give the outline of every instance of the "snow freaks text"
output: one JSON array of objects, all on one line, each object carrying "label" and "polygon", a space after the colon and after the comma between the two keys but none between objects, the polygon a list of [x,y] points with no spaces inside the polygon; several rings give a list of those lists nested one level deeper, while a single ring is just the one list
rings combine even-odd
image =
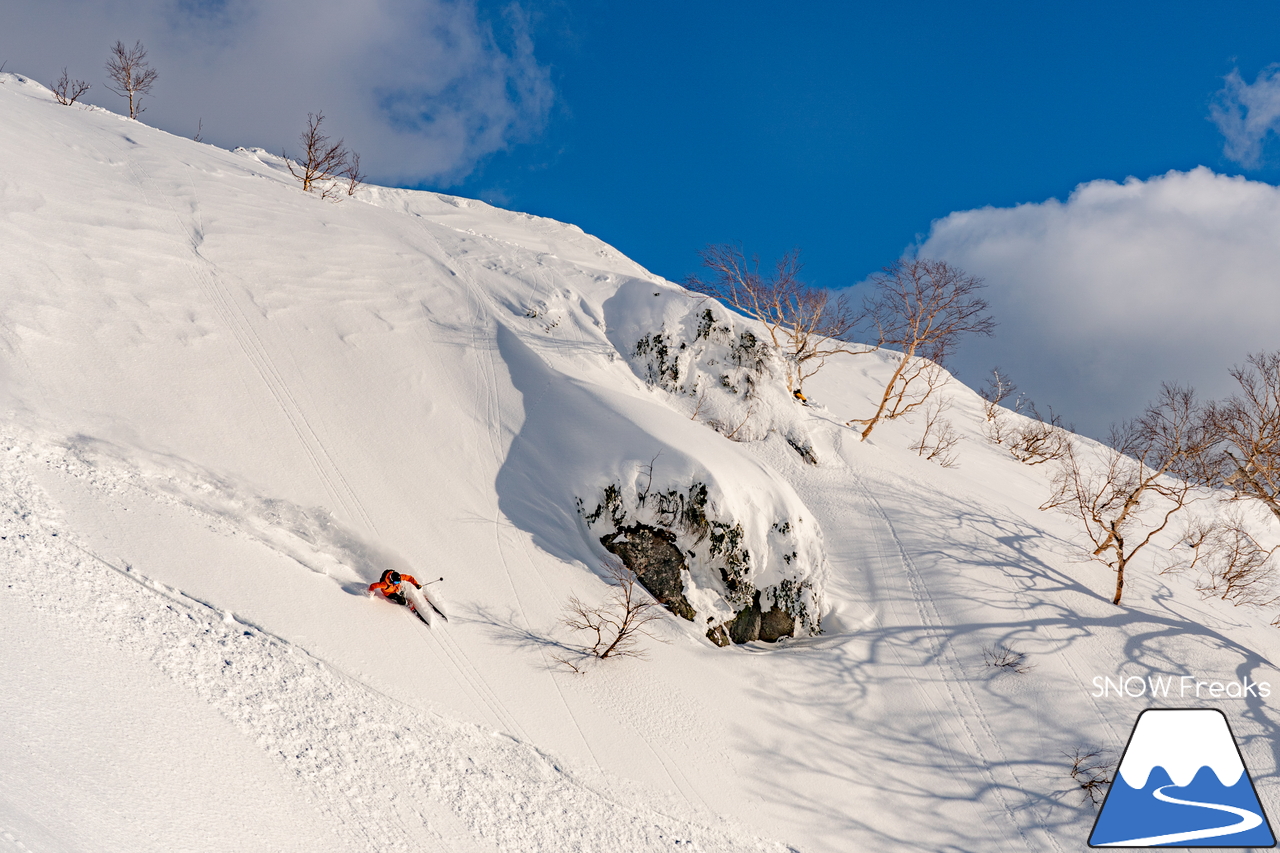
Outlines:
[{"label": "snow freaks text", "polygon": [[1246,676],[1240,681],[1203,680],[1194,676],[1152,675],[1141,677],[1136,675],[1127,677],[1094,676],[1092,696],[1096,698],[1120,697],[1129,698],[1151,697],[1156,698],[1240,699],[1251,698],[1267,699],[1271,694],[1271,684],[1266,681],[1255,681]]}]

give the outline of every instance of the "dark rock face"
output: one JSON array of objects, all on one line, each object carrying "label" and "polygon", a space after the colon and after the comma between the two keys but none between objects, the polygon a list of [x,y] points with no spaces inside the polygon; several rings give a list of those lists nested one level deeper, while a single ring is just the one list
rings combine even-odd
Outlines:
[{"label": "dark rock face", "polygon": [[762,614],[759,635],[759,639],[769,642],[775,642],[785,637],[793,636],[795,631],[795,619],[789,612],[776,605]]},{"label": "dark rock face", "polygon": [[760,603],[760,592],[756,591],[752,605],[738,612],[735,618],[726,625],[730,637],[734,643],[744,643],[756,640],[775,642],[785,637],[793,636],[795,629],[795,619],[788,611],[775,605],[767,611],[762,611]]},{"label": "dark rock face", "polygon": [[668,531],[637,523],[601,537],[600,541],[605,549],[619,557],[627,568],[634,572],[641,583],[654,597],[676,615],[692,621],[697,614],[684,596],[682,573],[685,567],[685,557],[675,545],[675,536]]},{"label": "dark rock face", "polygon": [[729,634],[734,643],[740,644],[760,639],[762,615],[758,602],[758,592],[755,600],[751,606],[740,611],[732,622],[728,623]]},{"label": "dark rock face", "polygon": [[[670,611],[693,622],[697,613],[685,597],[682,573],[686,566],[684,555],[676,545],[676,536],[664,529],[637,523],[603,536],[600,540],[604,548],[621,559],[624,565],[634,573],[645,588]],[[758,590],[751,605],[738,612],[732,621],[709,628],[707,638],[719,647],[761,640],[772,642],[794,635],[796,620],[788,611],[775,605],[766,612],[762,611]]]}]

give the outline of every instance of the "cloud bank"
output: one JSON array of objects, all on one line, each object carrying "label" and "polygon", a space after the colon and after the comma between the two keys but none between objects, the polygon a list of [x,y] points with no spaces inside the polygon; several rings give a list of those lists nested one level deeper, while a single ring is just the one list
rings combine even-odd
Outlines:
[{"label": "cloud bank", "polygon": [[1194,386],[1203,397],[1223,397],[1234,389],[1226,371],[1252,351],[1280,349],[1280,187],[1218,174],[1201,167],[1187,173],[1173,172],[1147,180],[1097,181],[1079,186],[1065,203],[1054,200],[1007,209],[990,208],[954,213],[936,222],[918,255],[944,259],[987,281],[986,294],[999,325],[994,338],[965,342],[954,361],[966,383],[979,386],[994,365],[1001,367],[1042,407],[1047,403],[1086,434],[1103,437],[1110,423],[1137,415],[1166,380]]},{"label": "cloud bank", "polygon": [[1236,69],[1225,78],[1225,86],[1215,96],[1210,108],[1210,116],[1225,137],[1224,156],[1250,169],[1262,166],[1263,145],[1268,134],[1280,132],[1280,63],[1262,70],[1253,84],[1245,83]]},{"label": "cloud bank", "polygon": [[9,3],[0,10],[0,59],[8,62],[7,70],[52,83],[66,66],[71,77],[92,83],[88,101],[121,112],[123,102],[105,89],[103,68],[111,43],[142,40],[160,77],[141,120],[178,134],[193,135],[202,120],[204,140],[226,147],[242,145],[294,151],[308,112],[324,111],[326,130],[360,153],[365,170],[379,182],[454,181],[466,175],[483,157],[540,132],[554,98],[547,69],[538,62],[522,11],[512,4],[494,21],[485,21],[474,0],[285,0],[268,3],[227,0],[47,0],[40,3]]}]

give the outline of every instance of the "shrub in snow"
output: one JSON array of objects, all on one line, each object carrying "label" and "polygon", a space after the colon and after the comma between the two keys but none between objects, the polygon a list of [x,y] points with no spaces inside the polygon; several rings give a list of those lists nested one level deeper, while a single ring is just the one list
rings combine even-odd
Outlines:
[{"label": "shrub in snow", "polygon": [[91,88],[90,84],[84,81],[70,78],[66,68],[64,67],[61,78],[50,88],[59,104],[70,106],[74,104],[81,96]]},{"label": "shrub in snow", "polygon": [[659,618],[662,611],[637,588],[637,576],[621,566],[608,566],[605,570],[614,589],[606,601],[598,605],[588,605],[575,596],[570,597],[562,624],[575,631],[585,633],[590,644],[571,649],[566,654],[553,656],[557,661],[575,672],[583,673],[581,665],[585,658],[633,657],[642,658],[647,656],[639,641],[642,636],[659,639],[648,630],[648,624]]},{"label": "shrub in snow", "polygon": [[296,161],[290,159],[286,152],[282,156],[289,171],[302,185],[302,189],[307,192],[319,191],[322,198],[335,200],[343,189],[340,179],[346,179],[345,191],[347,195],[353,195],[363,181],[364,176],[360,171],[359,156],[345,147],[342,138],[333,144],[319,129],[325,117],[322,112],[308,114],[307,128],[299,137],[303,152],[302,157]]},{"label": "shrub in snow", "polygon": [[724,509],[725,500],[714,500],[714,488],[698,480],[683,488],[652,489],[651,468],[646,482],[609,483],[592,510],[580,498],[577,505],[585,523],[604,548],[622,560],[654,597],[677,615],[706,627],[707,636],[719,645],[756,640],[775,641],[785,636],[806,636],[820,634],[821,582],[824,561],[819,534],[813,524],[798,516],[767,522],[754,517],[740,518]]}]

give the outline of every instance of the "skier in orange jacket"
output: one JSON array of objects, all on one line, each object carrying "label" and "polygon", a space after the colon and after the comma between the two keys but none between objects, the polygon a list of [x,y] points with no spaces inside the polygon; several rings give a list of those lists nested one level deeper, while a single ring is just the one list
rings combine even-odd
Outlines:
[{"label": "skier in orange jacket", "polygon": [[405,582],[412,584],[417,590],[422,588],[413,576],[399,573],[391,569],[386,569],[379,581],[369,585],[368,589],[370,593],[381,591],[386,598],[400,605],[407,605],[408,603],[404,595],[401,591],[401,584]]}]

